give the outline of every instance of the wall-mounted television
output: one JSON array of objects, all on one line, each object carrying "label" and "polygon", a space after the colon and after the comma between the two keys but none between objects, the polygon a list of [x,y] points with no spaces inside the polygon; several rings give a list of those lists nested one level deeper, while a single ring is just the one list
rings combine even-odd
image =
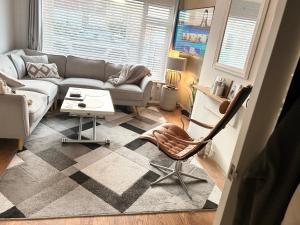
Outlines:
[{"label": "wall-mounted television", "polygon": [[174,40],[174,49],[178,51],[190,54],[199,57],[203,57],[205,53],[207,44],[214,11],[214,7],[208,7],[210,8],[205,8],[186,10],[180,10],[178,15]]}]

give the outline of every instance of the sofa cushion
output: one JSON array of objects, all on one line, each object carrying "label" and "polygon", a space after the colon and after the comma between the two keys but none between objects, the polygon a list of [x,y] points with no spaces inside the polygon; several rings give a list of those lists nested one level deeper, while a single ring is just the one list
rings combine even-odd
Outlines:
[{"label": "sofa cushion", "polygon": [[26,63],[26,66],[28,74],[31,78],[37,78],[35,79],[44,78],[60,78],[59,74],[58,73],[57,65],[54,63],[49,64],[41,63]]},{"label": "sofa cushion", "polygon": [[18,90],[17,89],[16,94],[20,95],[24,95],[26,96],[26,100],[31,100],[33,104],[29,105],[28,104],[29,116],[29,122],[30,126],[35,122],[41,118],[44,114],[46,109],[47,109],[47,95],[42,94],[40,93],[28,91],[22,91]]},{"label": "sofa cushion", "polygon": [[26,63],[43,63],[47,64],[49,63],[48,58],[49,57],[45,55],[37,56],[33,56],[24,55],[20,56],[22,57],[25,63],[26,66]]},{"label": "sofa cushion", "polygon": [[[43,81],[47,81],[59,86],[60,84],[64,79],[62,78],[39,78],[39,80]],[[28,76],[24,76],[22,80],[36,80]]]},{"label": "sofa cushion", "polygon": [[47,55],[49,63],[55,63],[57,65],[59,74],[62,77],[66,76],[65,75],[66,67],[67,57],[63,55],[59,55],[47,54],[34,50],[29,49],[25,49],[25,53],[28,55],[36,56],[41,55]]},{"label": "sofa cushion", "polygon": [[106,62],[105,67],[105,81],[107,81],[110,76],[118,74],[122,69],[123,67],[123,65],[119,64],[109,63],[111,62]]},{"label": "sofa cushion", "polygon": [[20,79],[26,75],[26,68],[25,63],[21,56],[21,55],[16,54],[12,54],[11,53],[10,58],[13,63],[18,74],[18,78]]},{"label": "sofa cushion", "polygon": [[0,71],[12,77],[17,79],[18,77],[18,76],[17,72],[13,63],[10,59],[8,55],[0,55]]},{"label": "sofa cushion", "polygon": [[18,90],[23,90],[36,92],[47,95],[48,99],[47,104],[48,104],[53,101],[56,96],[58,92],[58,86],[50,82],[41,80],[27,80],[23,79],[22,81],[25,85],[25,87],[18,88],[20,89]]},{"label": "sofa cushion", "polygon": [[94,89],[103,89],[104,84],[102,81],[93,79],[81,78],[65,78],[60,84],[61,90],[65,95],[69,87],[87,88]]},{"label": "sofa cushion", "polygon": [[73,56],[68,56],[67,59],[66,68],[66,72],[65,77],[68,78],[88,78],[100,80],[102,81],[105,80],[105,61],[103,60],[94,60],[81,58]]},{"label": "sofa cushion", "polygon": [[105,82],[103,88],[105,90],[109,90],[113,99],[124,100],[143,100],[143,93],[140,87],[136,85],[132,84],[126,84],[115,87],[111,83],[107,82]]}]

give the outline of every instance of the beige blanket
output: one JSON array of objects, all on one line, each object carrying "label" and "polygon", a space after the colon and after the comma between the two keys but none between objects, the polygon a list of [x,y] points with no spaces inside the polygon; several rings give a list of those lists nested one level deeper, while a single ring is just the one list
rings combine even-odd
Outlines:
[{"label": "beige blanket", "polygon": [[151,76],[151,73],[149,69],[142,65],[133,65],[125,64],[122,69],[118,74],[110,76],[108,80],[108,82],[112,83],[114,86],[118,86],[124,84],[135,84],[142,80],[145,76]]}]

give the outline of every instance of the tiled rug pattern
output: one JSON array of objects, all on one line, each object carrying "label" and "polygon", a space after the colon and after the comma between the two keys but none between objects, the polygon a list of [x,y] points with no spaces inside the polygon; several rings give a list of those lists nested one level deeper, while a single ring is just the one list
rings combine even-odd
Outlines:
[{"label": "tiled rug pattern", "polygon": [[[138,139],[140,134],[156,126],[164,121],[159,112],[154,109],[148,108],[142,112],[140,116],[135,117],[131,114],[120,111],[115,114],[104,119],[98,119],[97,130],[97,138],[105,137],[111,139],[111,144],[107,146],[101,146],[97,144],[61,144],[61,137],[76,137],[78,129],[78,118],[69,116],[65,114],[50,114],[44,118],[31,136],[26,141],[24,150],[15,157],[8,168],[0,178],[0,218],[40,218],[107,215],[169,211],[184,211],[206,209],[216,209],[221,193],[204,171],[190,162],[184,163],[184,169],[195,175],[208,179],[208,183],[201,183],[186,179],[193,200],[189,199],[178,184],[176,179],[168,179],[162,184],[151,187],[150,183],[161,177],[162,173],[149,165],[150,160],[169,167],[174,166],[174,162],[164,155],[151,143]],[[92,122],[86,119],[83,128],[84,139],[92,136]]]}]

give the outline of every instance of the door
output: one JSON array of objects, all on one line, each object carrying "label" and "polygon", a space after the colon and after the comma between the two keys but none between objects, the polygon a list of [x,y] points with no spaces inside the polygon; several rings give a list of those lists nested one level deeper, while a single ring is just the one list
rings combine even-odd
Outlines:
[{"label": "door", "polygon": [[216,225],[228,225],[232,224],[237,198],[237,192],[241,178],[239,174],[243,173],[252,161],[264,147],[277,122],[289,86],[292,78],[292,74],[295,70],[300,54],[300,16],[299,12],[300,4],[300,0],[271,0],[265,23],[263,29],[263,33],[268,35],[261,35],[259,47],[263,47],[263,53],[258,65],[253,65],[251,73],[257,73],[247,110],[244,116],[243,123],[232,161],[232,174],[231,179],[227,178],[225,186],[221,200],[214,223]]}]

